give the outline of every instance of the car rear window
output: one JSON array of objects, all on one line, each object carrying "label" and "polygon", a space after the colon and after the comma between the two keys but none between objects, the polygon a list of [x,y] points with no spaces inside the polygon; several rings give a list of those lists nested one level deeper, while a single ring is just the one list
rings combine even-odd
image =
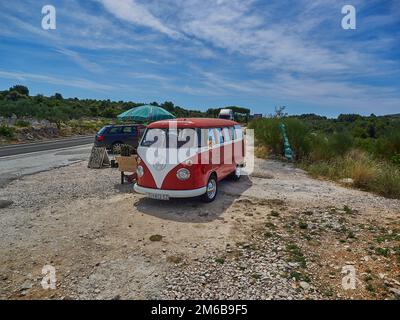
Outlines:
[{"label": "car rear window", "polygon": [[97,134],[101,135],[105,132],[108,127],[109,126],[104,126],[104,127],[100,129],[97,133]]}]

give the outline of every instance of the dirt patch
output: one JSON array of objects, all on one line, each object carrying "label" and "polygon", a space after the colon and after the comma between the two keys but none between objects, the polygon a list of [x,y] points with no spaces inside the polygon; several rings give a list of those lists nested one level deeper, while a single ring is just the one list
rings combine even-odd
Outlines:
[{"label": "dirt patch", "polygon": [[[220,183],[220,192],[216,201],[207,205],[196,199],[173,199],[167,202],[153,200],[134,193],[131,185],[119,185],[119,173],[116,169],[88,170],[84,162],[21,178],[0,189],[0,198],[14,201],[11,206],[0,210],[0,232],[2,239],[0,246],[0,298],[30,299],[37,298],[64,299],[142,299],[161,298],[322,299],[349,298],[372,299],[395,298],[399,285],[399,201],[386,199],[360,191],[347,189],[331,183],[311,179],[302,171],[278,162],[257,160],[256,167],[258,171],[273,172],[273,178],[244,177],[238,183],[228,179]],[[40,286],[42,267],[49,264],[56,268],[57,290],[45,290]],[[343,266],[353,266],[356,273],[356,289],[344,291],[342,284]]]}]

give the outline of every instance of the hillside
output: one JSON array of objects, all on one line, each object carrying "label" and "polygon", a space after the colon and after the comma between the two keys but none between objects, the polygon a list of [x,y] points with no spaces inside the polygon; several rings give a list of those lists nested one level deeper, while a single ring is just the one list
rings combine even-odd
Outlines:
[{"label": "hillside", "polygon": [[[142,102],[102,100],[70,98],[64,98],[60,92],[48,97],[40,94],[31,97],[28,87],[20,85],[16,85],[6,90],[0,92],[0,143],[12,143],[74,135],[94,133],[106,124],[117,122],[116,116],[126,110],[146,104]],[[216,117],[221,108],[211,108],[206,111],[190,110],[176,105],[172,102],[166,101],[162,103],[152,102],[150,104],[162,107],[177,117]],[[250,112],[250,109],[234,106],[228,106],[238,114],[238,120],[243,121]]]}]

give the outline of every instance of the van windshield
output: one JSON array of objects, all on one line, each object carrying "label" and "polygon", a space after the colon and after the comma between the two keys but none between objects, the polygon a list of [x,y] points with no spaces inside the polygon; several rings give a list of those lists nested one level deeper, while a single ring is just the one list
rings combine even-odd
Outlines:
[{"label": "van windshield", "polygon": [[200,137],[199,130],[196,128],[172,129],[155,129],[147,129],[142,139],[141,146],[145,147],[168,148],[197,148],[200,144]]}]

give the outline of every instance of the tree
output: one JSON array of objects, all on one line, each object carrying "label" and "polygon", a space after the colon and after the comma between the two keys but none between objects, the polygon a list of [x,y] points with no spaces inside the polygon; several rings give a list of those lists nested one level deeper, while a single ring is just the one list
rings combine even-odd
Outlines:
[{"label": "tree", "polygon": [[9,89],[10,92],[13,91],[17,92],[22,95],[29,96],[29,91],[28,87],[21,85],[15,85]]},{"label": "tree", "polygon": [[276,107],[275,108],[275,113],[273,117],[278,118],[282,118],[287,116],[288,114],[283,111],[286,109],[286,106],[278,106]]},{"label": "tree", "polygon": [[54,99],[59,100],[63,100],[63,96],[59,93],[55,93],[53,97]]},{"label": "tree", "polygon": [[56,109],[49,111],[45,118],[51,122],[55,123],[58,129],[60,130],[61,128],[62,123],[68,120],[69,119],[68,115],[58,108],[54,108]]},{"label": "tree", "polygon": [[376,128],[375,123],[371,123],[373,124],[370,124],[367,130],[367,132],[370,138],[376,138]]},{"label": "tree", "polygon": [[170,112],[173,112],[174,110],[174,103],[173,103],[169,101],[165,101],[164,103],[159,106],[165,109]]}]

